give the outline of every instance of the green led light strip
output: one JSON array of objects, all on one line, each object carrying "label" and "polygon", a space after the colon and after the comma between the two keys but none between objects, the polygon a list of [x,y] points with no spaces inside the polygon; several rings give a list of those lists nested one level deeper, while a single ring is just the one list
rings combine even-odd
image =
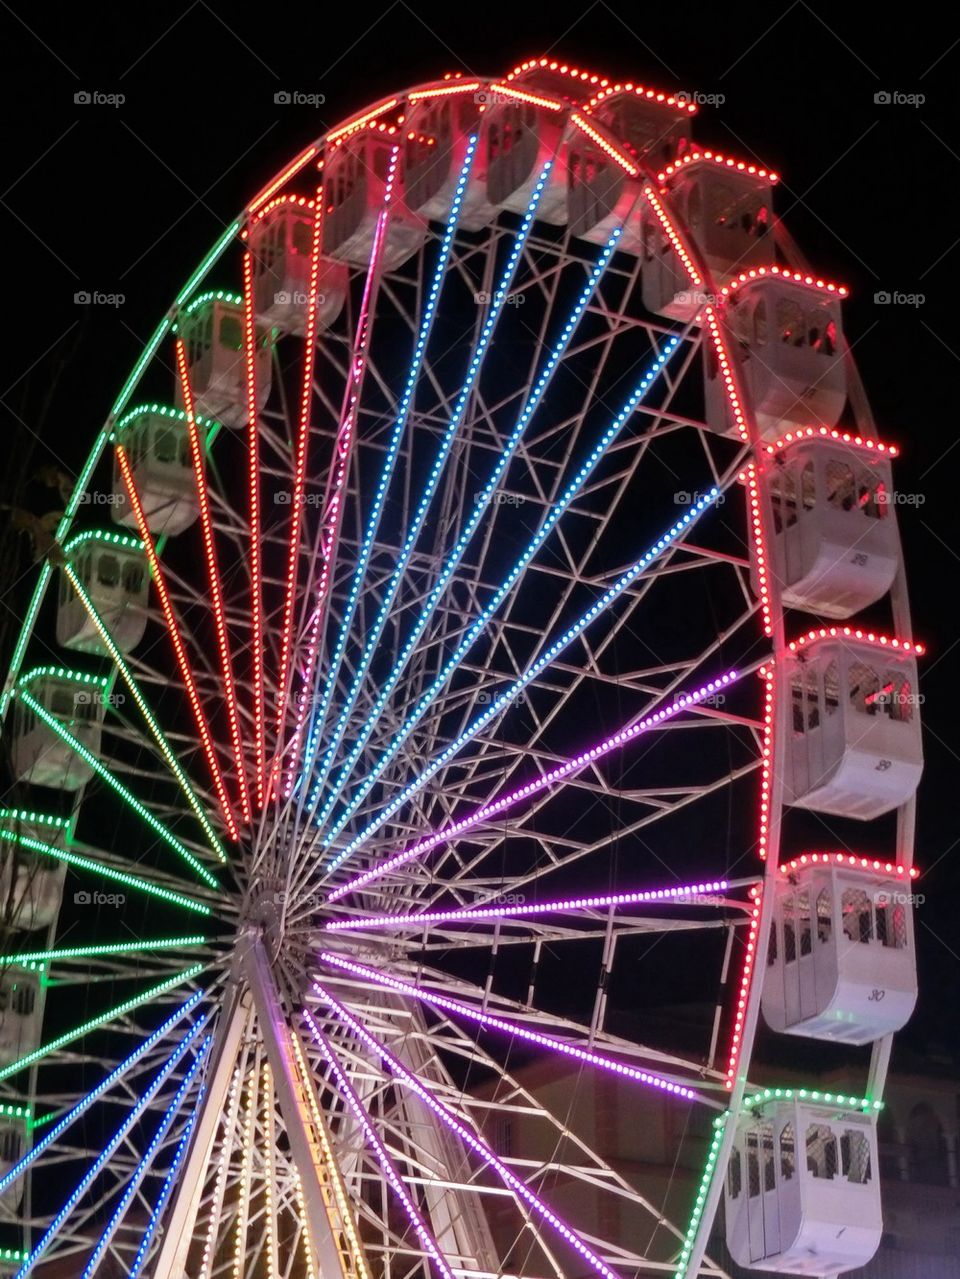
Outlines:
[{"label": "green led light strip", "polygon": [[677,1267],[674,1273],[674,1279],[685,1279],[689,1260],[715,1169],[719,1149],[730,1115],[730,1111],[726,1111],[714,1121],[715,1132],[708,1155],[697,1196],[680,1253],[677,1260]]},{"label": "green led light strip", "polygon": [[797,1100],[814,1103],[836,1105],[849,1109],[879,1110],[883,1108],[883,1102],[866,1098],[807,1089],[777,1088],[767,1088],[743,1100],[744,1109],[772,1100]]},{"label": "green led light strip", "polygon": [[175,986],[194,977],[202,971],[203,965],[197,964],[183,972],[149,989],[133,999],[128,1000],[103,1014],[60,1036],[0,1070],[0,1080],[4,1079],[103,1025],[122,1016]]},{"label": "green led light strip", "polygon": [[190,296],[194,289],[209,269],[216,261],[239,232],[241,224],[239,220],[231,224],[225,231],[222,237],[216,243],[194,272],[176,299],[176,305],[181,306]]},{"label": "green led light strip", "polygon": [[70,819],[56,815],[45,814],[29,810],[21,809],[0,808],[0,820],[7,821],[17,821],[35,825],[47,825],[62,830],[67,830],[70,825]]},{"label": "green led light strip", "polygon": [[14,1104],[0,1104],[0,1117],[24,1118],[28,1120],[32,1118],[32,1112],[30,1106],[22,1106]]},{"label": "green led light strip", "polygon": [[8,962],[15,965],[24,965],[33,961],[48,963],[59,960],[103,956],[180,948],[206,944],[207,939],[200,934],[179,937],[147,940],[124,943],[109,943],[27,952],[11,956]]},{"label": "green led light strip", "polygon": [[48,677],[58,678],[97,687],[102,691],[106,690],[109,681],[106,677],[96,676],[72,670],[63,666],[43,665],[31,669],[20,678],[17,684],[17,690],[26,690],[32,683],[41,678]]},{"label": "green led light strip", "polygon": [[122,654],[72,566],[68,565],[63,569],[99,633],[133,698],[144,717],[157,745],[178,781],[190,807],[200,823],[218,859],[225,864],[229,860],[213,827],[174,753],[147,704]]},{"label": "green led light strip", "polygon": [[31,1120],[29,1125],[31,1132],[50,1123],[68,1113],[68,1108],[64,1108],[58,1111],[53,1111],[46,1115]]},{"label": "green led light strip", "polygon": [[239,295],[220,289],[222,290],[210,290],[194,298],[184,310],[184,314],[189,315],[193,313],[208,301],[223,301],[231,305],[237,306],[242,305],[243,298]]},{"label": "green led light strip", "polygon": [[26,1260],[28,1256],[27,1252],[22,1250],[7,1248],[0,1248],[0,1261],[22,1262]]},{"label": "green led light strip", "polygon": [[83,870],[89,871],[184,908],[206,915],[212,914],[208,905],[176,892],[151,883],[125,872],[117,870],[75,852],[64,850],[16,832],[0,829],[0,840],[5,839],[29,850],[47,855]]},{"label": "green led light strip", "polygon": [[63,545],[63,550],[67,555],[71,554],[80,546],[90,541],[95,541],[139,552],[144,551],[144,545],[141,539],[132,536],[104,530],[88,530],[75,535]]},{"label": "green led light strip", "polygon": [[212,888],[220,890],[220,883],[185,846],[125,787],[113,773],[26,690],[20,690],[17,697],[85,762],[138,814],[148,827],[162,839],[197,872],[200,877]]},{"label": "green led light strip", "polygon": [[[184,410],[154,402],[149,404],[145,403],[137,406],[126,413],[115,424],[111,439],[116,440],[118,433],[122,432],[129,424],[137,418],[148,414],[158,416],[166,417],[181,423],[186,423],[186,414]],[[219,425],[214,419],[195,414],[195,420],[198,425],[208,430]]]}]

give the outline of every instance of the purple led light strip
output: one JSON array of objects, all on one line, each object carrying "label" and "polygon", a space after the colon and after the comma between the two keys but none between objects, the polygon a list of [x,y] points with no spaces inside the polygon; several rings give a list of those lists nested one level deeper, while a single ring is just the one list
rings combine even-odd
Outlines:
[{"label": "purple led light strip", "polygon": [[304,1007],[303,1015],[309,1025],[315,1041],[334,1075],[341,1094],[352,1110],[364,1131],[367,1140],[392,1188],[403,1206],[416,1233],[439,1273],[446,1279],[453,1279],[453,1275],[437,1243],[412,1200],[390,1156],[375,1129],[366,1110],[362,1104],[322,1033],[308,1010]]},{"label": "purple led light strip", "polygon": [[665,1078],[625,1064],[591,1051],[527,1028],[519,1024],[488,1013],[478,1011],[458,1001],[393,978],[329,952],[320,952],[319,958],[329,965],[422,1002],[468,1018],[486,1029],[494,1030],[515,1036],[597,1068],[685,1099],[715,1105],[694,1090]]},{"label": "purple led light strip", "polygon": [[738,679],[739,673],[732,670],[689,694],[682,694],[669,705],[611,736],[589,750],[567,761],[521,787],[483,806],[460,820],[441,830],[432,833],[408,849],[400,851],[347,883],[330,891],[328,901],[335,901],[347,894],[362,888],[375,879],[453,839],[475,826],[504,811],[515,803],[551,786],[631,741],[643,733],[655,728],[682,711],[697,705]]},{"label": "purple led light strip", "polygon": [[[729,880],[716,880],[690,885],[557,900],[548,902],[497,906],[475,906],[453,910],[356,918],[327,922],[324,928],[329,931],[361,931],[380,928],[417,928],[429,924],[461,920],[465,921],[522,917],[551,913],[568,913],[588,909],[625,906],[633,904],[664,902],[698,896],[714,895],[732,887]],[[718,901],[685,903],[696,905],[719,905]],[[754,878],[744,882],[754,883]]]},{"label": "purple led light strip", "polygon": [[[492,1169],[506,1186],[517,1194],[538,1215],[545,1221],[604,1279],[621,1279],[618,1275],[542,1200],[498,1158],[485,1142],[456,1118],[448,1108],[434,1098],[409,1071],[348,1012],[348,1011],[317,983],[315,989],[342,1021],[375,1053],[386,1063],[393,1074],[421,1099],[454,1134]],[[316,1039],[319,1032],[308,1011],[303,1011]]]}]

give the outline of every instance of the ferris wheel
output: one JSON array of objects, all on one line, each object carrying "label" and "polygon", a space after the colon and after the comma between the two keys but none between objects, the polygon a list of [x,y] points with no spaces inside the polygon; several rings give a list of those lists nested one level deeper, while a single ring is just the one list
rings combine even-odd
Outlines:
[{"label": "ferris wheel", "polygon": [[[0,1273],[260,1279],[724,1274],[706,1244],[722,1199],[729,1253],[740,1266],[829,1275],[866,1263],[881,1238],[876,1130],[891,1042],[916,1001],[911,898],[914,797],[921,769],[917,681],[888,445],[878,440],[841,325],[842,288],[812,273],[772,210],[777,174],[694,141],[693,102],[538,58],[493,81],[454,75],[389,96],[315,141],[255,196],[192,274],[146,346],[97,436],[39,576],[2,697],[17,794],[0,815],[4,958],[0,984]],[[652,1105],[671,1113],[674,1175],[656,1191],[573,1115],[557,1071],[583,1091],[609,1080],[625,1126]],[[842,1095],[750,1082],[760,1012],[772,1032],[863,1047],[863,1078]]]}]

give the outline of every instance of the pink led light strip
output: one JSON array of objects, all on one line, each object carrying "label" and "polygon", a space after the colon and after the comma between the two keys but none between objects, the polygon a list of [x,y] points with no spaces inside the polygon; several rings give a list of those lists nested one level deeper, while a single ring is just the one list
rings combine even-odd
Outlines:
[{"label": "pink led light strip", "polygon": [[[516,1194],[604,1279],[620,1279],[562,1219],[501,1161],[484,1141],[457,1119],[453,1112],[433,1097],[414,1076],[335,999],[318,984],[316,991],[340,1019],[375,1055],[386,1063],[392,1073],[414,1092],[461,1141],[490,1167],[507,1187]],[[320,1032],[308,1011],[304,1009],[304,1016],[318,1042]]]},{"label": "pink led light strip", "polygon": [[243,304],[243,345],[245,368],[248,424],[248,462],[250,521],[250,576],[252,611],[251,647],[254,718],[255,794],[257,807],[262,809],[264,801],[265,742],[264,679],[262,592],[260,484],[259,469],[259,429],[256,378],[256,342],[251,253],[245,252],[243,260],[244,299]]},{"label": "pink led light strip", "polygon": [[742,1047],[742,1034],[754,965],[760,918],[761,889],[758,885],[753,891],[754,901],[746,947],[734,1023],[729,1052],[725,1086],[728,1091],[733,1090]]},{"label": "pink led light strip", "polygon": [[303,1014],[317,1045],[327,1062],[341,1095],[353,1112],[364,1132],[366,1139],[395,1194],[401,1203],[416,1234],[440,1275],[447,1279],[453,1279],[453,1274],[437,1243],[412,1199],[386,1148],[375,1129],[370,1117],[322,1033],[308,1010],[304,1009]]},{"label": "pink led light strip", "polygon": [[706,1098],[694,1090],[665,1078],[623,1063],[568,1042],[551,1037],[495,1015],[479,1011],[458,1001],[390,977],[331,952],[319,953],[319,958],[329,965],[372,983],[473,1021],[485,1029],[498,1031],[524,1040],[604,1071],[691,1101],[706,1102]]},{"label": "pink led light strip", "polygon": [[451,825],[429,835],[408,849],[400,851],[344,885],[332,889],[327,897],[331,902],[365,886],[373,880],[457,837],[475,826],[504,811],[515,803],[539,792],[568,777],[643,733],[657,727],[680,712],[695,706],[721,689],[733,684],[739,677],[737,671],[731,671],[690,694],[681,695],[668,706],[621,730],[596,746],[502,797],[487,804]]},{"label": "pink led light strip", "polygon": [[312,620],[292,742],[288,750],[284,795],[290,797],[297,770],[300,745],[310,703],[316,662],[322,633],[331,574],[343,508],[343,496],[359,408],[361,388],[366,366],[370,321],[370,301],[380,262],[396,175],[399,152],[395,147],[385,183],[383,203],[375,229],[355,336],[350,376],[345,392],[335,444],[335,465],[328,482],[324,498],[320,545],[322,566],[316,590],[316,602]]},{"label": "pink led light strip", "polygon": [[238,840],[238,830],[226,791],[221,771],[185,648],[181,637],[149,527],[142,506],[125,449],[121,444],[116,444],[116,457],[149,564],[168,631],[181,673],[185,689],[193,711],[225,824],[231,839]]},{"label": "pink led light strip", "polygon": [[[291,497],[291,523],[287,562],[285,598],[281,634],[276,720],[277,744],[281,746],[286,707],[286,692],[296,592],[300,534],[312,403],[318,317],[318,285],[320,261],[323,202],[321,188],[316,195],[310,266],[300,411],[294,463],[293,491]],[[273,777],[276,773],[277,760],[273,768]]]},{"label": "pink led light strip", "polygon": [[241,812],[245,823],[250,824],[251,814],[242,741],[239,726],[236,695],[212,520],[205,479],[203,450],[195,417],[193,393],[189,377],[185,347],[182,338],[177,338],[175,348],[177,368],[184,408],[200,514],[201,529],[219,653],[229,732],[237,768],[237,782]]},{"label": "pink led light strip", "polygon": [[[613,894],[564,899],[541,903],[495,906],[478,906],[454,910],[368,917],[327,922],[325,926],[326,931],[362,931],[381,928],[399,929],[403,928],[418,929],[427,924],[477,920],[522,918],[550,913],[569,913],[592,909],[614,908],[646,903],[661,904],[691,897],[716,894],[731,888],[728,880],[716,880],[697,884]],[[695,903],[686,904],[720,904],[715,902]]]}]

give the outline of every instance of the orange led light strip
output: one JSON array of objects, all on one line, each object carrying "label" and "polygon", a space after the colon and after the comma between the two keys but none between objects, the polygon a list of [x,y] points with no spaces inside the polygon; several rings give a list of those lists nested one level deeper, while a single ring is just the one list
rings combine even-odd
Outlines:
[{"label": "orange led light strip", "polygon": [[482,87],[482,82],[478,81],[460,82],[438,88],[415,91],[408,95],[409,102],[414,103],[424,100],[477,91]]},{"label": "orange led light strip", "polygon": [[886,647],[909,654],[920,656],[926,652],[925,645],[884,635],[852,628],[848,626],[840,627],[834,626],[814,629],[788,644],[790,651],[795,652],[805,645],[822,640],[836,638],[850,638],[881,647]]},{"label": "orange led light strip", "polygon": [[720,289],[721,294],[726,295],[744,286],[759,280],[772,277],[794,284],[798,284],[835,294],[842,299],[850,295],[846,286],[826,281],[805,273],[775,266],[753,268],[741,273]]},{"label": "orange led light strip", "polygon": [[765,445],[765,452],[772,454],[789,446],[810,438],[828,438],[841,443],[886,455],[892,458],[899,456],[899,448],[894,445],[889,445],[874,439],[854,435],[824,426],[797,428],[772,443]]},{"label": "orange led light strip", "polygon": [[572,112],[571,121],[611,158],[623,168],[630,176],[635,177],[639,174],[639,169],[633,164],[610,142],[605,138],[577,112]]},{"label": "orange led light strip", "polygon": [[249,559],[252,611],[251,616],[251,645],[254,722],[254,747],[255,793],[257,807],[262,808],[264,800],[265,741],[263,626],[260,484],[259,469],[259,428],[256,381],[256,336],[254,312],[252,255],[248,251],[243,258],[244,299],[243,304],[243,346],[245,369],[248,424],[248,460],[250,527],[250,555]]},{"label": "orange led light strip", "polygon": [[236,763],[240,807],[245,823],[251,823],[251,813],[231,657],[211,513],[205,478],[203,450],[195,417],[193,391],[190,383],[185,346],[182,338],[177,338],[175,347],[177,368],[184,408],[200,514],[200,521],[219,652],[229,731]]},{"label": "orange led light strip", "polygon": [[509,84],[502,82],[495,82],[490,85],[490,92],[507,96],[532,105],[539,106],[552,111],[562,111],[565,105],[562,101],[516,88]]},{"label": "orange led light strip", "polygon": [[136,487],[126,450],[121,444],[116,444],[116,457],[145,551],[188,698],[191,704],[224,820],[231,839],[238,840],[238,832],[211,737],[190,665],[177,623],[150,531]]},{"label": "orange led light strip", "polygon": [[802,855],[778,866],[783,874],[792,874],[809,865],[817,864],[822,865],[830,864],[873,873],[879,873],[912,879],[918,878],[920,874],[919,869],[887,861],[841,853],[814,852]]},{"label": "orange led light strip", "polygon": [[332,143],[361,128],[369,122],[375,120],[381,115],[399,104],[399,99],[391,98],[362,115],[346,123],[327,135],[327,142]]},{"label": "orange led light strip", "polygon": [[697,162],[708,161],[743,174],[766,179],[773,185],[780,180],[778,174],[748,162],[739,161],[711,150],[687,152],[658,174],[658,181],[664,181],[680,172],[684,167]]},{"label": "orange led light strip", "polygon": [[319,147],[313,145],[300,154],[269,186],[265,188],[253,199],[248,207],[248,212],[252,214],[305,166],[315,156],[319,153]]}]

